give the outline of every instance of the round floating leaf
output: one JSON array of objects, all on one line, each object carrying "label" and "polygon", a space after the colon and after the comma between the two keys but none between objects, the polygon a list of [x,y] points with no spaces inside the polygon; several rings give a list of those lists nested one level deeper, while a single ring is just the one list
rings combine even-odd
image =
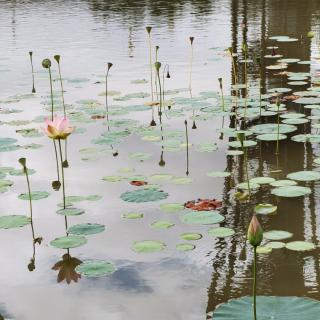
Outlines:
[{"label": "round floating leaf", "polygon": [[171,180],[172,182],[173,183],[177,185],[183,185],[192,183],[192,178],[184,177],[175,177]]},{"label": "round floating leaf", "polygon": [[273,141],[284,140],[288,137],[287,136],[283,134],[279,134],[279,135],[275,133],[273,134],[263,134],[259,135],[256,137],[258,140],[265,141]]},{"label": "round floating leaf", "polygon": [[263,246],[258,246],[257,249],[257,253],[260,254],[267,254],[271,252],[272,252],[272,248],[271,247]]},{"label": "round floating leaf", "polygon": [[[243,142],[243,146],[246,147],[252,147],[257,145],[257,142],[255,141],[248,140],[244,140]],[[228,144],[230,147],[237,148],[241,148],[241,144],[240,141],[230,141],[232,142],[228,142]]]},{"label": "round floating leaf", "polygon": [[155,174],[149,177],[150,180],[159,182],[162,181],[168,181],[172,179],[173,177],[172,175],[168,174]]},{"label": "round floating leaf", "polygon": [[207,175],[207,176],[212,177],[219,177],[223,178],[228,177],[232,174],[230,172],[220,171],[210,171],[212,172],[208,172]]},{"label": "round floating leaf", "polygon": [[311,143],[320,143],[320,135],[314,134],[298,134],[300,135],[296,135],[292,137],[291,136],[291,140],[296,141],[294,142],[299,142],[306,143],[304,142]]},{"label": "round floating leaf", "polygon": [[152,227],[156,229],[166,229],[170,228],[174,226],[174,223],[173,223],[169,221],[160,220],[162,221],[157,221],[152,223],[151,226]]},{"label": "round floating leaf", "polygon": [[87,239],[85,237],[77,235],[68,235],[70,236],[65,236],[57,238],[51,241],[50,244],[55,247],[58,248],[62,249],[66,249],[78,247],[85,244],[87,241]]},{"label": "round floating leaf", "polygon": [[58,210],[56,213],[61,215],[68,216],[75,216],[84,214],[84,210],[82,209],[71,207],[70,208],[62,209]]},{"label": "round floating leaf", "polygon": [[206,225],[219,223],[225,220],[225,218],[220,214],[216,211],[197,211],[195,212],[190,212],[182,216],[182,221],[188,224]]},{"label": "round floating leaf", "polygon": [[99,233],[104,231],[106,226],[99,224],[83,223],[85,224],[79,224],[71,226],[68,230],[69,233],[79,235],[89,235]]},{"label": "round floating leaf", "polygon": [[147,240],[143,241],[138,241],[134,242],[133,246],[133,250],[140,253],[148,253],[160,251],[164,250],[166,246],[165,244],[159,241]]},{"label": "round floating leaf", "polygon": [[161,204],[160,207],[161,210],[167,213],[173,213],[181,211],[185,208],[184,207],[182,204],[178,203],[168,203],[166,204]]},{"label": "round floating leaf", "polygon": [[138,219],[143,218],[143,214],[141,213],[125,213],[127,214],[123,214],[123,218],[128,219]]},{"label": "round floating leaf", "polygon": [[121,176],[115,175],[111,175],[113,176],[105,176],[101,179],[108,182],[118,182],[123,180],[124,178]]},{"label": "round floating leaf", "polygon": [[9,187],[13,185],[13,181],[9,180],[0,180],[0,188],[5,188]]},{"label": "round floating leaf", "polygon": [[275,179],[270,177],[256,177],[254,178],[253,178],[249,180],[251,183],[260,184],[269,184],[275,181]]},{"label": "round floating leaf", "polygon": [[233,156],[238,156],[244,154],[244,152],[240,150],[227,150],[226,155]]},{"label": "round floating leaf", "polygon": [[9,215],[5,216],[0,216],[0,229],[8,229],[22,227],[30,223],[31,221],[30,217],[29,217],[22,215]]},{"label": "round floating leaf", "polygon": [[[278,132],[278,124],[274,123],[270,123],[266,124],[262,124],[256,125],[250,128],[250,131],[257,134],[277,134]],[[279,133],[282,134],[290,133],[297,130],[297,127],[293,126],[294,125],[280,124],[279,127]]]},{"label": "round floating leaf", "polygon": [[294,181],[290,180],[279,180],[275,181],[269,184],[273,187],[279,187],[294,186],[298,184]]},{"label": "round floating leaf", "polygon": [[168,193],[166,193],[162,191],[155,188],[152,188],[148,189],[140,189],[129,192],[127,192],[123,193],[120,197],[123,201],[129,202],[133,202],[137,203],[146,202],[157,201],[162,200],[168,197]]},{"label": "round floating leaf", "polygon": [[320,174],[319,172],[311,171],[301,171],[297,172],[291,173],[287,175],[287,178],[294,180],[301,181],[312,181],[319,180],[320,178]]},{"label": "round floating leaf", "polygon": [[277,210],[277,206],[273,206],[272,204],[259,204],[255,206],[254,210],[256,214],[268,215],[269,214],[275,213]]},{"label": "round floating leaf", "polygon": [[[13,170],[12,170],[8,173],[11,175],[16,176],[20,176],[25,175],[25,173],[23,169],[15,169]],[[27,171],[29,176],[30,175],[31,175],[35,173],[36,171],[33,169],[28,169]]]},{"label": "round floating leaf", "polygon": [[202,235],[198,233],[184,233],[180,235],[180,238],[184,240],[191,241],[200,240],[202,237]]},{"label": "round floating leaf", "polygon": [[152,155],[148,153],[144,153],[138,152],[137,153],[133,153],[129,154],[129,158],[134,160],[143,161],[148,159],[151,158]]},{"label": "round floating leaf", "polygon": [[294,235],[291,233],[286,231],[278,230],[270,230],[272,231],[264,232],[263,237],[269,240],[275,240],[275,241],[287,239],[292,237]]},{"label": "round floating leaf", "polygon": [[192,244],[188,243],[181,243],[176,245],[176,249],[179,251],[189,251],[194,250],[196,246]]},{"label": "round floating leaf", "polygon": [[[248,182],[244,182],[239,184],[236,186],[238,189],[248,190]],[[260,185],[256,183],[250,182],[249,180],[249,185],[250,189],[259,189],[260,187]]]},{"label": "round floating leaf", "polygon": [[[34,200],[38,200],[46,198],[49,196],[49,193],[45,191],[33,191],[35,192],[31,192],[31,199]],[[29,193],[23,193],[19,195],[18,198],[24,200],[29,200]]]},{"label": "round floating leaf", "polygon": [[218,227],[216,228],[212,228],[208,230],[208,233],[210,236],[222,238],[231,236],[235,234],[235,231],[232,229],[224,227]]},{"label": "round floating leaf", "polygon": [[290,250],[297,251],[307,251],[315,249],[316,247],[313,243],[302,241],[294,241],[286,244],[286,248]]},{"label": "round floating leaf", "polygon": [[268,242],[265,246],[266,247],[268,247],[272,249],[280,249],[285,247],[286,245],[285,243],[277,241],[270,241],[272,242]]},{"label": "round floating leaf", "polygon": [[[265,320],[269,319],[276,320],[314,320],[319,317],[320,309],[320,302],[309,298],[303,298],[291,296],[289,297],[265,296],[257,296],[257,311],[258,319]],[[247,296],[236,299],[232,299],[225,303],[219,305],[213,313],[213,320],[248,320],[253,319],[253,313],[252,309],[253,299],[252,297]]]},{"label": "round floating leaf", "polygon": [[273,194],[280,197],[297,197],[306,195],[311,193],[311,189],[307,187],[297,186],[285,186],[287,187],[282,187],[276,188],[271,191],[271,194]]},{"label": "round floating leaf", "polygon": [[109,275],[116,271],[116,267],[111,263],[107,261],[101,260],[87,260],[82,263],[75,268],[75,271],[80,274],[86,277],[99,277]]}]

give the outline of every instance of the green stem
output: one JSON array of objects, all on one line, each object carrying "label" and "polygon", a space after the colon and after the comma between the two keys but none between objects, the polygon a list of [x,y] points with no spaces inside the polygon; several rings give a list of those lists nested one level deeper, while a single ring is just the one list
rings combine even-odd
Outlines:
[{"label": "green stem", "polygon": [[60,181],[59,167],[58,158],[57,149],[55,140],[53,140],[54,149],[55,153],[56,162],[57,176],[58,181]]},{"label": "green stem", "polygon": [[189,81],[189,89],[191,92],[192,86],[192,73],[193,57],[193,46],[191,43],[191,51],[190,62],[190,66]]},{"label": "green stem", "polygon": [[248,168],[248,163],[247,152],[247,148],[245,148],[243,147],[244,156],[245,166],[246,177],[247,183],[248,188],[249,196],[251,196],[251,191],[249,179]]},{"label": "green stem", "polygon": [[59,146],[60,158],[61,166],[62,182],[63,199],[63,208],[66,209],[66,202],[65,197],[66,199],[65,190],[65,186],[64,169],[62,163],[63,163],[62,150],[61,145],[61,141],[62,140],[58,139]]},{"label": "green stem", "polygon": [[51,71],[50,67],[48,68],[49,72],[50,85],[51,101],[51,120],[53,121],[54,116],[53,111],[54,107],[53,100],[53,94],[52,79]]},{"label": "green stem", "polygon": [[60,63],[58,63],[59,76],[60,80],[61,91],[62,97],[62,101],[64,113],[64,117],[66,117],[66,111],[65,107],[64,94],[63,83],[61,73]]},{"label": "green stem", "polygon": [[30,219],[31,217],[31,226],[33,241],[35,238],[35,236],[33,224],[33,214],[32,201],[31,190],[29,178],[27,170],[27,167],[24,167],[24,170],[26,177],[28,189],[29,199]]},{"label": "green stem", "polygon": [[276,151],[276,155],[279,155],[279,143],[280,127],[280,107],[278,106],[277,124],[277,136]]},{"label": "green stem", "polygon": [[257,246],[254,246],[254,252],[253,269],[253,312],[254,320],[257,320],[256,303],[256,295],[257,279],[256,266],[257,254],[256,249],[257,251]]},{"label": "green stem", "polygon": [[149,47],[149,55],[150,71],[150,78],[151,90],[151,94],[152,102],[154,101],[153,90],[153,76],[152,59],[152,50],[151,41],[151,37],[150,33],[148,33]]}]

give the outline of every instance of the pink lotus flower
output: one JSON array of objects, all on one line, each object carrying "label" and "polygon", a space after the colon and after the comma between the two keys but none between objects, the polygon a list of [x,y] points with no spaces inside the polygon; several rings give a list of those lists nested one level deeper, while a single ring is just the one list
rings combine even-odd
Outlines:
[{"label": "pink lotus flower", "polygon": [[69,119],[66,117],[60,117],[56,115],[55,114],[53,121],[52,121],[47,118],[45,121],[46,127],[41,129],[43,130],[43,131],[49,138],[54,139],[62,139],[64,140],[73,132],[74,128],[69,125]]}]

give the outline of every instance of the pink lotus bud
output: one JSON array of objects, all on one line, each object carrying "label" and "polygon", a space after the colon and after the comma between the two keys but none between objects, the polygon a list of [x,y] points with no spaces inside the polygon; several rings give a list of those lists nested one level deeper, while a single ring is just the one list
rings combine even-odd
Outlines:
[{"label": "pink lotus bud", "polygon": [[249,225],[247,236],[247,238],[250,244],[255,247],[260,245],[263,239],[263,231],[261,226],[256,215],[253,215],[253,216]]}]

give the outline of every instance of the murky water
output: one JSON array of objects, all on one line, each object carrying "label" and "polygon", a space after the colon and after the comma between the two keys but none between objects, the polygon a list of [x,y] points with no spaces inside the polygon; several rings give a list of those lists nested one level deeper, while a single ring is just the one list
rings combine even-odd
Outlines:
[{"label": "murky water", "polygon": [[[265,1],[135,1],[0,1],[0,107],[23,111],[19,113],[1,114],[0,136],[18,139],[18,145],[41,144],[39,149],[21,149],[1,153],[1,166],[19,167],[18,158],[26,156],[29,167],[37,171],[30,177],[32,190],[51,192],[48,198],[33,202],[35,235],[43,237],[43,244],[35,246],[35,268],[31,273],[27,267],[33,255],[31,227],[0,231],[1,272],[0,313],[7,319],[108,319],[112,320],[125,319],[202,319],[220,303],[232,298],[251,294],[251,250],[244,250],[246,229],[255,204],[264,202],[278,204],[278,215],[261,218],[264,230],[280,229],[293,233],[293,240],[306,240],[318,245],[320,235],[318,209],[319,181],[306,183],[313,191],[309,196],[295,198],[278,198],[270,194],[270,187],[264,187],[252,197],[250,205],[237,203],[233,198],[236,183],[245,181],[242,157],[226,156],[229,138],[218,133],[217,129],[230,126],[230,118],[218,116],[203,121],[206,113],[200,110],[214,103],[209,99],[195,109],[197,129],[192,129],[192,108],[188,105],[172,105],[172,112],[163,116],[163,135],[165,140],[179,142],[178,149],[143,139],[140,131],[149,126],[152,114],[144,105],[151,97],[117,101],[117,97],[136,92],[150,93],[150,83],[132,83],[133,80],[149,79],[148,50],[146,26],[152,25],[152,44],[160,46],[158,56],[163,66],[169,63],[171,78],[165,80],[166,100],[191,97],[187,89],[189,84],[190,36],[194,36],[194,58],[192,76],[192,95],[197,98],[201,92],[219,90],[218,78],[222,77],[226,96],[231,94],[232,71],[231,60],[224,51],[228,46],[241,53],[242,42],[248,42],[249,56],[266,54],[268,45],[275,44],[267,37],[283,35],[299,38],[298,42],[277,44],[283,57],[314,61],[311,65],[291,65],[289,71],[318,73],[319,38],[306,39],[307,31],[319,32],[320,3],[316,1]],[[69,137],[68,148],[70,168],[66,169],[66,190],[68,196],[100,195],[101,200],[80,202],[75,205],[85,210],[85,214],[67,219],[70,225],[87,222],[105,224],[106,232],[88,236],[87,244],[70,250],[71,256],[82,261],[90,259],[105,259],[115,264],[118,270],[108,277],[94,278],[81,277],[67,285],[66,281],[57,282],[58,270],[51,270],[67,252],[50,246],[50,241],[65,234],[64,218],[56,214],[57,204],[62,202],[61,192],[52,191],[51,182],[56,176],[52,144],[47,137],[24,137],[15,130],[44,126],[35,117],[50,115],[50,97],[48,73],[41,66],[41,60],[48,57],[53,60],[53,54],[60,54],[65,88],[65,99],[74,124],[82,131]],[[318,287],[320,275],[318,249],[305,253],[281,249],[259,256],[259,280],[258,293],[262,295],[297,295],[320,299]],[[249,177],[268,175],[282,180],[288,173],[303,170],[317,170],[312,160],[320,155],[316,144],[297,143],[288,139],[280,143],[280,157],[275,156],[275,143],[260,143],[249,151]],[[165,213],[159,208],[162,203],[182,203],[200,198],[214,198],[224,201],[220,213],[227,219],[220,225],[235,229],[235,236],[219,239],[208,235],[209,226],[188,225],[181,221],[182,213]],[[125,180],[113,183],[101,180],[105,176],[120,176],[166,174],[185,178],[187,171],[193,183],[181,184],[161,182],[161,188],[169,194],[167,199],[155,202],[137,203],[124,202],[120,197],[123,192],[137,189]],[[127,119],[137,121],[128,127],[131,134],[115,145],[96,145],[91,142],[107,130],[104,119],[93,120],[89,108],[104,108],[105,73],[108,61],[113,63],[108,84],[111,91],[119,91],[122,95],[108,96],[112,120]],[[15,184],[1,196],[1,214],[28,214],[28,202],[18,199],[18,195],[27,191],[24,176],[7,176]],[[156,253],[137,253],[132,248],[133,242],[142,240],[160,240],[168,246],[163,251]],[[287,86],[284,79],[265,69],[269,62],[262,59],[262,79],[263,93],[269,88]],[[183,242],[179,237],[184,232],[202,233],[202,239],[192,242],[197,248],[187,252],[176,251],[176,244]],[[257,93],[258,69],[249,63],[249,92]],[[31,93],[32,81],[28,51],[33,51],[36,94],[32,97],[15,96]],[[154,229],[149,225],[158,220],[168,220],[176,225],[168,229]],[[211,152],[199,152],[198,146],[206,142],[217,142],[218,150]],[[209,178],[207,172],[227,170],[233,174],[230,178]],[[56,64],[53,64],[54,90],[59,104],[59,84]],[[136,152],[149,153],[151,157],[143,161],[132,160],[129,155]],[[130,220],[122,218],[128,212],[138,212],[144,215],[142,219]],[[317,131],[308,124],[298,126],[298,133]],[[184,120],[188,120],[189,146],[187,154]],[[67,276],[71,265],[64,265],[59,277]],[[84,153],[84,148],[100,148],[100,153]],[[239,79],[244,79],[243,63],[238,65]],[[121,168],[135,168],[134,173],[118,173]],[[27,125],[18,125],[11,120],[31,120]],[[298,111],[301,106],[289,102],[289,109]],[[85,116],[76,115],[75,111],[82,111]],[[306,90],[304,85],[293,91]],[[269,173],[280,168],[282,173]],[[276,117],[265,121],[276,122]],[[111,130],[121,130],[111,126]]]}]

